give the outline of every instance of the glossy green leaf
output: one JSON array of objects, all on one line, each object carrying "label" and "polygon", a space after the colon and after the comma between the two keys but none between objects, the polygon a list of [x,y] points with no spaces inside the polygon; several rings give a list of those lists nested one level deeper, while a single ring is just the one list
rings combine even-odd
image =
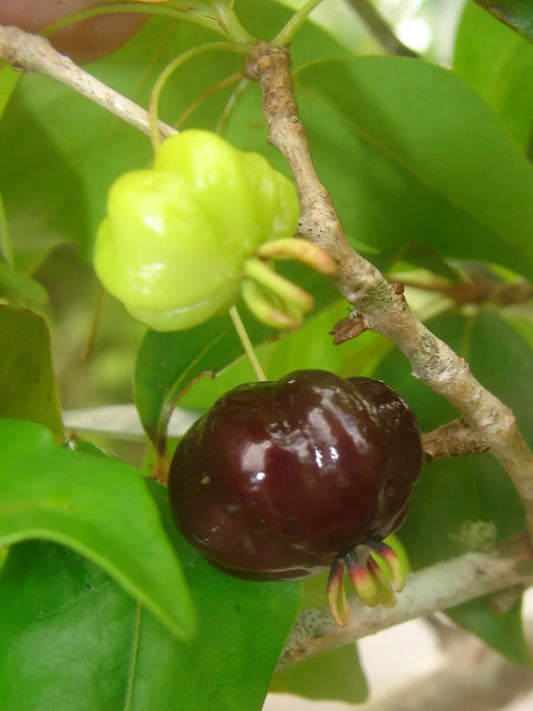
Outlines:
[{"label": "glossy green leaf", "polygon": [[533,72],[533,45],[497,21],[472,1],[466,4],[457,33],[453,68],[456,73],[478,92],[503,122],[508,131],[527,152],[529,145],[533,124],[533,86],[531,79]]},{"label": "glossy green leaf", "polygon": [[102,567],[131,594],[141,600],[166,627],[179,637],[189,637],[194,630],[195,622],[191,603],[179,564],[163,529],[145,482],[134,469],[117,460],[68,450],[55,444],[49,431],[39,425],[21,420],[5,419],[0,421],[0,544],[10,544],[37,537],[68,545]]},{"label": "glossy green leaf", "polygon": [[135,623],[138,604],[102,570],[70,549],[43,541],[29,541],[12,546],[0,576],[0,708],[12,711],[75,709],[83,711],[127,709],[128,681],[135,663]]},{"label": "glossy green leaf", "polygon": [[[413,568],[419,569],[441,560],[460,555],[471,549],[483,549],[518,532],[524,524],[524,513],[516,492],[506,474],[492,457],[488,454],[465,456],[433,462],[425,466],[423,475],[414,490],[411,512],[398,534],[408,551]],[[470,363],[473,372],[482,383],[511,407],[526,438],[533,445],[533,418],[528,389],[523,386],[533,378],[533,353],[530,346],[493,310],[483,310],[471,319],[455,316],[440,317],[428,325]],[[400,354],[391,352],[378,367],[376,375],[398,388],[414,408],[424,431],[428,431],[457,416],[452,407],[411,377],[408,364]],[[457,619],[504,654],[524,660],[528,653],[520,628],[509,618],[496,615],[488,599],[472,602],[466,612],[458,611]]]},{"label": "glossy green leaf", "polygon": [[477,3],[491,13],[501,22],[507,25],[533,43],[533,8],[529,0],[476,0]]},{"label": "glossy green leaf", "polygon": [[365,676],[361,668],[356,645],[352,644],[303,661],[277,674],[273,681],[271,691],[297,695],[315,700],[326,699],[355,704],[361,703],[368,697],[368,688]]},{"label": "glossy green leaf", "polygon": [[[83,255],[90,256],[96,229],[104,215],[107,190],[114,180],[124,171],[146,167],[153,156],[148,138],[80,95],[46,77],[28,74],[21,79],[0,122],[0,179],[17,262],[22,267],[34,266],[49,249],[60,242],[73,241],[80,245]],[[158,18],[149,22],[145,29],[119,51],[90,66],[90,71],[103,81],[142,106],[147,106],[149,95],[156,78],[169,61],[188,48],[220,39],[218,35],[196,25]],[[169,80],[161,99],[160,108],[161,118],[171,123],[208,91],[222,80],[242,69],[243,58],[232,53],[206,52],[187,63]],[[274,36],[291,12],[275,3],[258,0],[245,0],[238,9],[243,21],[267,39]],[[308,60],[317,56],[336,56],[344,50],[326,33],[310,23],[300,31],[294,43],[296,61]],[[230,86],[214,94],[196,110],[186,125],[213,129],[234,87]],[[263,151],[266,146],[266,130],[259,101],[246,114],[245,120],[261,132]]]},{"label": "glossy green leaf", "polygon": [[411,241],[429,245],[446,257],[492,261],[531,277],[533,272],[533,169],[492,113],[476,94],[448,70],[416,60],[394,57],[362,57],[307,64],[296,75],[302,118],[308,130],[310,145],[320,176],[329,189],[348,234],[378,250],[392,249]]},{"label": "glossy green leaf", "polygon": [[[29,311],[0,305],[0,417],[18,418],[40,423],[51,429],[57,437],[61,437],[63,429],[51,358],[50,337],[46,322],[39,316]],[[0,284],[3,265],[0,264]]]},{"label": "glossy green leaf", "polygon": [[181,708],[191,711],[260,711],[279,655],[298,608],[299,598],[298,585],[294,583],[250,583],[226,576],[209,566],[200,555],[181,540],[174,529],[164,490],[156,485],[154,491],[164,519],[181,559],[199,613],[200,631],[193,642],[182,642],[174,637],[109,578],[104,572],[65,548],[42,542],[26,543],[13,547],[0,578],[0,660],[0,702],[1,709],[24,709],[37,708],[41,711],[75,708],[80,711],[128,709],[132,711]]}]

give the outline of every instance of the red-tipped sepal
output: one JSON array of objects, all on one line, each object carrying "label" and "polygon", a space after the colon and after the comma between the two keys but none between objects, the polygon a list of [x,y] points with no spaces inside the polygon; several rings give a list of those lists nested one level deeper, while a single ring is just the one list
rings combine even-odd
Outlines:
[{"label": "red-tipped sepal", "polygon": [[369,540],[339,554],[334,560],[331,567],[328,582],[328,597],[332,618],[340,625],[346,625],[350,616],[350,609],[347,603],[343,583],[345,571],[347,569],[357,595],[364,604],[370,607],[381,605],[390,608],[396,604],[396,599],[389,579],[373,556],[378,558],[385,563],[386,570],[392,579],[396,591],[402,591],[405,581],[405,576],[400,562],[394,550],[380,540],[370,539]]},{"label": "red-tipped sepal", "polygon": [[344,585],[345,561],[340,557],[336,557],[331,566],[327,586],[328,599],[332,617],[338,625],[343,626],[347,624],[351,614],[351,610],[347,603]]},{"label": "red-tipped sepal", "polygon": [[378,540],[372,540],[367,542],[374,555],[379,557],[385,564],[393,580],[396,592],[400,592],[403,590],[405,583],[405,574],[397,554],[392,548],[383,542]]}]

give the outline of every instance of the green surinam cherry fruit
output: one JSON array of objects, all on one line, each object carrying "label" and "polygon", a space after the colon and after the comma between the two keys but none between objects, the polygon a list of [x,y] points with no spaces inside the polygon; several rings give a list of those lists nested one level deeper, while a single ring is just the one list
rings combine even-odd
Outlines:
[{"label": "green surinam cherry fruit", "polygon": [[[259,271],[245,266],[265,243],[293,237],[299,220],[299,206],[295,187],[286,177],[274,170],[262,156],[237,150],[219,136],[208,131],[192,129],[176,135],[165,141],[158,152],[152,169],[130,172],[119,178],[111,188],[108,199],[107,214],[98,231],[94,259],[97,274],[104,285],[136,319],[159,331],[186,329],[228,310],[239,298],[243,282],[254,278],[257,271],[260,281],[272,274],[279,279],[265,261],[253,260],[259,264]],[[248,279],[246,271],[255,274]]]}]

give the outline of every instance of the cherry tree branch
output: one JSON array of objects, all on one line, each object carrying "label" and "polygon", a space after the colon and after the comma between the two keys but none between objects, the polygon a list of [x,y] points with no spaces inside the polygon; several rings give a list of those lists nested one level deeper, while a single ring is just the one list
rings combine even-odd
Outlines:
[{"label": "cherry tree branch", "polygon": [[350,621],[342,628],[333,621],[328,607],[312,608],[302,611],[293,626],[279,663],[281,669],[303,660],[337,648],[400,623],[426,615],[438,610],[444,610],[484,595],[490,594],[515,585],[525,585],[533,583],[533,552],[526,536],[520,536],[502,547],[486,552],[472,552],[451,560],[443,562],[409,575],[405,589],[397,597],[396,607],[389,609],[382,607],[372,608],[366,607],[356,597],[349,600],[352,613]]},{"label": "cherry tree branch", "polygon": [[341,292],[354,307],[353,316],[360,329],[365,328],[384,335],[394,342],[410,361],[414,376],[452,403],[475,433],[480,446],[487,446],[509,475],[524,505],[529,530],[533,532],[533,455],[519,429],[512,411],[481,385],[473,376],[466,361],[428,330],[411,312],[400,289],[390,284],[372,264],[360,256],[349,244],[328,192],[317,175],[309,150],[305,129],[299,118],[293,87],[288,50],[271,47],[265,43],[258,43],[246,65],[246,76],[260,82],[264,102],[263,109],[269,129],[269,141],[286,157],[298,189],[301,205],[300,235],[328,252],[338,266],[337,284]]},{"label": "cherry tree branch", "polygon": [[[47,39],[24,31],[17,27],[0,25],[0,57],[9,63],[16,70],[41,74],[51,77],[71,88],[149,136],[149,126],[148,113],[137,104],[120,94],[79,67],[69,58],[56,51]],[[174,128],[160,121],[159,126],[162,137],[168,137],[177,132]]]}]

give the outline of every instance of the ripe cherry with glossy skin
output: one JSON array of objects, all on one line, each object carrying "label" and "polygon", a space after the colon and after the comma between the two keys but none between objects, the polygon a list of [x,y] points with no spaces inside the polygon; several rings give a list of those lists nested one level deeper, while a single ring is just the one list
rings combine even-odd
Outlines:
[{"label": "ripe cherry with glossy skin", "polygon": [[[356,576],[380,574],[365,567],[370,550],[387,559],[392,552],[379,543],[403,522],[408,509],[411,490],[421,471],[422,453],[419,430],[413,412],[397,392],[381,381],[360,377],[344,379],[326,371],[304,370],[292,373],[277,382],[264,382],[242,385],[224,395],[183,437],[173,458],[169,479],[170,502],[180,531],[214,564],[235,575],[256,580],[279,580],[303,577],[331,567],[330,595],[337,596],[345,564],[357,587]],[[366,601],[370,604],[387,603],[382,594],[377,603],[371,593]],[[368,551],[361,567],[361,545]]]}]

